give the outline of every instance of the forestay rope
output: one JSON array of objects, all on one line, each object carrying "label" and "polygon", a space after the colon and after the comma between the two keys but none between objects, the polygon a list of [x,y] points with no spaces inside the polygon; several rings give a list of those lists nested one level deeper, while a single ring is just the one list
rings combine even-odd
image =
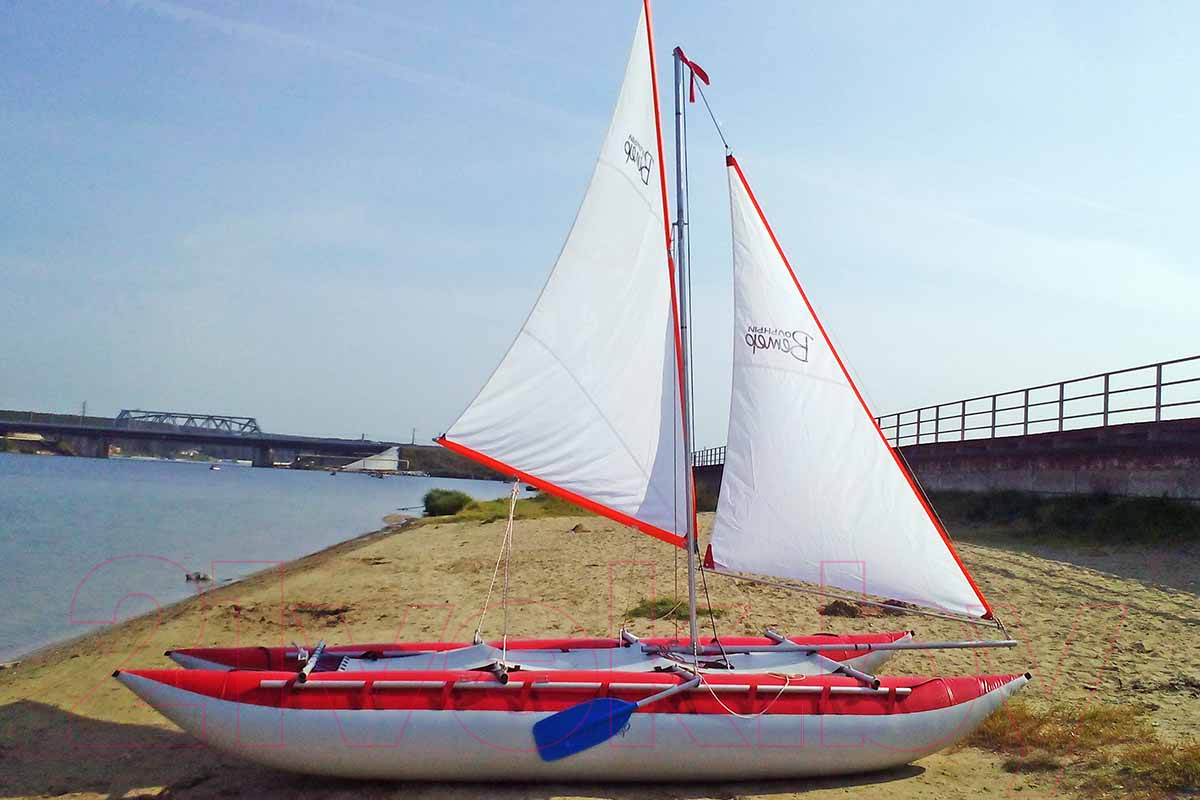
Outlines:
[{"label": "forestay rope", "polygon": [[504,568],[502,595],[503,617],[502,650],[501,662],[506,662],[509,619],[508,606],[509,578],[516,505],[520,490],[520,482],[515,480],[510,495],[510,503],[506,527],[489,587],[474,636],[475,643],[482,643],[482,630],[490,602],[502,563]]}]

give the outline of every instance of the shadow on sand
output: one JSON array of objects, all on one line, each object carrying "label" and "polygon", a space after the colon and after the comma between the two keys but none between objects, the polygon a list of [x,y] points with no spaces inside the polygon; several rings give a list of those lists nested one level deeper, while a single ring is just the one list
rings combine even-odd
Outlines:
[{"label": "shadow on sand", "polygon": [[109,797],[226,798],[240,796],[264,798],[352,798],[451,798],[455,800],[518,799],[547,800],[565,795],[626,800],[689,798],[733,798],[748,795],[768,796],[824,788],[868,786],[913,778],[924,773],[923,767],[910,765],[890,771],[837,778],[757,782],[678,784],[455,784],[362,782],[287,774],[251,765],[196,744],[184,734],[156,727],[98,721],[34,701],[23,700],[0,707],[0,798],[86,793]]}]

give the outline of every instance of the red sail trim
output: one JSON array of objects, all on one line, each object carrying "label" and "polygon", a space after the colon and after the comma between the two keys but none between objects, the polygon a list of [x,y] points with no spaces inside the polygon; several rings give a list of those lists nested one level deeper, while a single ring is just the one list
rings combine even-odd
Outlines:
[{"label": "red sail trim", "polygon": [[[673,259],[671,255],[672,240],[668,201],[658,84],[653,39],[653,30],[650,0],[642,0],[645,14],[653,99],[664,226],[666,257],[670,287],[672,316],[680,402],[681,425],[686,432],[688,424],[684,380],[684,367],[682,343],[680,333],[678,299]],[[692,503],[687,512],[690,516],[691,531],[697,531],[696,516],[695,489],[691,464],[691,452],[685,453],[685,479],[688,483]]]},{"label": "red sail trim", "polygon": [[581,507],[638,530],[646,534],[681,548],[685,547],[686,537],[682,537],[611,508],[529,473],[524,472],[464,445],[441,436],[435,442],[450,450],[490,468],[504,475],[512,476]]},{"label": "red sail trim", "polygon": [[888,442],[844,364],[794,272],[759,204],[746,178],[734,156],[727,155],[725,164],[734,168],[761,221],[794,283],[848,383],[879,436],[882,443],[890,455],[924,510],[985,610],[982,619],[992,619],[993,610],[959,556],[946,532],[896,452]]}]

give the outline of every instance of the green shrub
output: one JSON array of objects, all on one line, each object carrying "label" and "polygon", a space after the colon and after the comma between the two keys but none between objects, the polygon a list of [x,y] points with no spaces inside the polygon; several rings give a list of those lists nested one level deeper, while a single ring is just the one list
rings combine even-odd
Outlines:
[{"label": "green shrub", "polygon": [[474,501],[472,497],[462,491],[439,489],[431,489],[425,494],[423,500],[424,508],[426,516],[443,516],[457,514]]}]

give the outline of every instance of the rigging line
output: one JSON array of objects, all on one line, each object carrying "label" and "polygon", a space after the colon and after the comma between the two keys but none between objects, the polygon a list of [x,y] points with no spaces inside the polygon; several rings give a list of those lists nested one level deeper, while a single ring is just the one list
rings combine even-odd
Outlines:
[{"label": "rigging line", "polygon": [[[680,601],[679,592],[679,548],[672,548],[674,556],[674,589],[673,598],[676,602],[677,607]],[[673,617],[675,631],[674,632],[676,638],[678,638],[679,632],[679,622],[677,618]]]},{"label": "rigging line", "polygon": [[699,570],[704,591],[715,642],[721,651],[722,657],[726,664],[729,665],[728,656],[720,640],[717,629],[715,613],[714,613],[708,588],[705,574],[707,570],[700,563]]},{"label": "rigging line", "polygon": [[632,622],[631,614],[635,600],[635,596],[637,584],[636,575],[636,570],[639,565],[638,556],[638,550],[641,539],[641,534],[634,529],[634,536],[632,540],[632,556],[628,566],[629,570],[629,579],[628,583],[629,587],[623,613],[623,624],[626,622]]},{"label": "rigging line", "polygon": [[712,121],[725,148],[728,153],[731,149],[729,144],[725,137],[722,127],[712,110],[702,85],[698,81],[695,86],[699,91],[700,95]]},{"label": "rigging line", "polygon": [[1001,628],[994,616],[990,619],[974,618],[928,610],[907,605],[900,607],[883,602],[869,600],[864,597],[825,591],[800,585],[762,579],[719,569],[709,570],[714,574],[741,581],[846,601],[881,608],[888,610],[975,625],[985,623],[1000,630]]},{"label": "rigging line", "polygon": [[516,504],[520,488],[520,481],[514,481],[510,499],[510,506],[506,529],[505,542],[507,546],[504,562],[504,580],[502,600],[503,614],[502,664],[507,661],[507,648],[509,621],[509,608],[508,604],[510,564],[511,560],[514,522]]},{"label": "rigging line", "polygon": [[[510,539],[515,511],[516,498],[519,488],[519,481],[514,483],[510,505],[509,517],[508,521],[487,594],[481,611],[474,637],[475,644],[483,643],[481,634],[494,589],[499,573],[501,562],[504,558],[507,545]],[[505,592],[507,592],[507,569],[506,572],[506,581]],[[507,621],[505,627],[505,634],[507,630]]]},{"label": "rigging line", "polygon": [[[689,358],[687,362],[688,416],[689,431],[691,435],[688,440],[694,444],[695,428],[694,422],[696,414],[695,405],[694,369],[695,351],[693,345],[693,330],[695,323],[693,311],[693,298],[691,274],[692,263],[690,227],[690,164],[688,144],[687,103],[681,109],[683,138],[684,194],[685,208],[681,218],[681,225],[688,229],[688,236],[683,239],[686,251],[685,271],[684,280],[686,284],[687,314],[687,346]],[[689,474],[692,469],[692,453],[687,453],[687,467]],[[698,548],[698,541],[693,544]],[[689,508],[688,513],[693,513]]]}]

